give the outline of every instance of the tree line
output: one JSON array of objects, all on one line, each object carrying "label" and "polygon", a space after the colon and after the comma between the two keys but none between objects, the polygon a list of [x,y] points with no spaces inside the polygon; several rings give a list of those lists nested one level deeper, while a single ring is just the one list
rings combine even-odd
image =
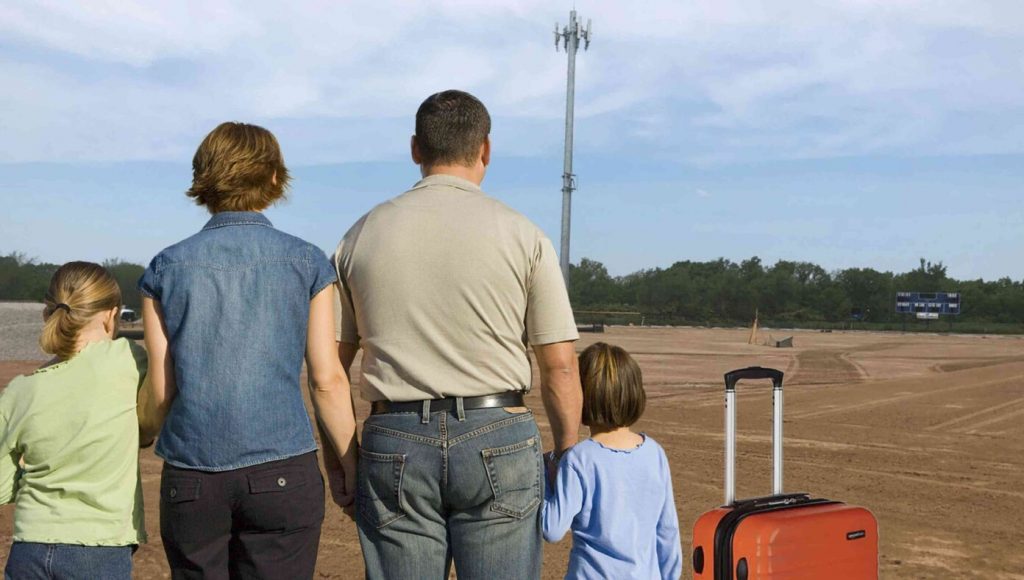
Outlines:
[{"label": "tree line", "polygon": [[[42,302],[48,288],[50,279],[60,265],[56,264],[38,262],[19,253],[12,253],[5,256],[0,256],[0,300],[10,300]],[[117,281],[121,289],[124,304],[137,311],[141,308],[141,297],[137,290],[137,282],[144,271],[143,266],[119,260],[107,260],[103,264]]]},{"label": "tree line", "polygon": [[[897,291],[961,292],[961,314],[955,320],[962,330],[988,330],[991,325],[1024,325],[1024,282],[1005,277],[994,281],[950,279],[946,265],[921,259],[919,267],[904,273],[882,272],[869,268],[850,268],[831,272],[813,263],[781,260],[768,267],[756,256],[738,263],[724,259],[702,262],[682,261],[665,268],[646,269],[624,276],[611,276],[601,262],[585,258],[570,267],[570,298],[579,322],[682,324],[748,324],[758,311],[763,322],[810,326],[815,323],[844,324],[856,320],[863,325],[904,323],[895,310],[895,295]],[[16,253],[0,257],[0,300],[43,300],[51,275],[60,265],[38,262]],[[120,260],[103,262],[120,284],[126,306],[138,310],[141,300],[135,286],[145,267]]]},{"label": "tree line", "polygon": [[895,296],[898,291],[961,293],[961,314],[954,319],[966,331],[977,325],[1024,324],[1024,282],[1003,278],[994,281],[953,279],[948,276],[946,265],[921,259],[919,267],[904,273],[882,272],[869,268],[850,268],[831,272],[813,263],[781,260],[767,267],[757,256],[738,263],[724,259],[703,262],[681,261],[669,267],[643,270],[624,276],[612,277],[600,262],[585,258],[570,268],[570,299],[581,321],[639,322],[639,317],[650,323],[681,324],[749,324],[757,311],[762,321],[800,326],[827,323],[837,326],[857,322],[863,325],[883,323],[891,325],[907,322],[895,310]]}]

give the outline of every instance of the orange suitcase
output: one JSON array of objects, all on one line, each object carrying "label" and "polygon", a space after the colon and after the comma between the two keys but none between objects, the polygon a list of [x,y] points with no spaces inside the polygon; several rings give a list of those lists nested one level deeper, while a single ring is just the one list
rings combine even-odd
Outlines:
[{"label": "orange suitcase", "polygon": [[[726,373],[726,415],[725,504],[702,515],[694,524],[693,551],[694,580],[878,580],[878,532],[876,519],[867,509],[825,499],[813,498],[807,493],[782,494],[782,394],[783,372],[773,369],[752,367]],[[742,379],[772,379],[773,386],[773,496],[744,500],[735,500],[736,383]]]}]

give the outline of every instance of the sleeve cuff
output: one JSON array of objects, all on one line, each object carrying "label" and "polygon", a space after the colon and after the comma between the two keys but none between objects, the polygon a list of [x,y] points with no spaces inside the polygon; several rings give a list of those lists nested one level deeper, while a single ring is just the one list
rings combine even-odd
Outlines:
[{"label": "sleeve cuff", "polygon": [[575,341],[579,339],[579,334],[575,326],[574,327],[542,332],[530,333],[528,337],[531,345],[540,346],[562,342]]},{"label": "sleeve cuff", "polygon": [[314,290],[311,294],[311,299],[317,296],[321,292],[327,288],[327,287],[336,282],[336,280],[332,279],[321,283],[319,286],[313,286]]}]

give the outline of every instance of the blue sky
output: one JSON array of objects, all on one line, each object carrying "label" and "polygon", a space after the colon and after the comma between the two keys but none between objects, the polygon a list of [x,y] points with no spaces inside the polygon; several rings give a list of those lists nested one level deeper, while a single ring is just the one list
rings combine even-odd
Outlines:
[{"label": "blue sky", "polygon": [[[587,2],[579,0],[576,9],[593,22],[594,43],[578,60],[573,262],[584,256],[604,262],[615,275],[689,259],[808,260],[828,268],[865,267],[905,271],[921,257],[945,262],[956,278],[1021,278],[1024,253],[1024,4],[1012,1],[959,1]],[[407,151],[415,109],[426,94],[457,87],[479,95],[493,113],[494,158],[484,189],[527,215],[558,240],[566,55],[554,52],[552,25],[566,21],[570,2],[454,0],[429,2],[216,2],[0,3],[0,202],[0,254],[16,250],[45,261],[118,257],[144,263],[159,249],[199,229],[207,217],[186,198],[192,153],[207,131],[223,120],[256,121],[277,133],[296,180],[289,200],[267,212],[276,225],[330,250],[349,225],[375,204],[401,192],[419,177]]]}]

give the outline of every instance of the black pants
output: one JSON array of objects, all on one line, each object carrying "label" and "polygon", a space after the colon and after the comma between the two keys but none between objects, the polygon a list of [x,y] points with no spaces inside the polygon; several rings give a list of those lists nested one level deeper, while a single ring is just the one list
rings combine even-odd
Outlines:
[{"label": "black pants", "polygon": [[313,576],[325,506],[324,482],[318,466],[316,452],[291,458],[224,472],[205,472],[164,465],[161,486],[160,523],[162,540],[174,579],[218,580],[227,579],[309,579]]}]

